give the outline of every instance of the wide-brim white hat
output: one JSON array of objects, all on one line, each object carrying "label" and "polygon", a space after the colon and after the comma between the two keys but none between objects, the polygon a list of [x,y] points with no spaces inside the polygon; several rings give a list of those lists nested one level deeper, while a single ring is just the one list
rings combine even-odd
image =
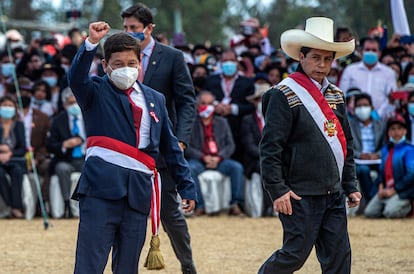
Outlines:
[{"label": "wide-brim white hat", "polygon": [[299,61],[299,55],[301,47],[305,47],[336,52],[335,59],[348,55],[354,51],[355,45],[354,39],[347,42],[334,42],[334,23],[332,19],[324,17],[311,17],[306,20],[305,30],[295,29],[288,30],[282,33],[281,38],[281,48],[288,56],[298,61]]}]

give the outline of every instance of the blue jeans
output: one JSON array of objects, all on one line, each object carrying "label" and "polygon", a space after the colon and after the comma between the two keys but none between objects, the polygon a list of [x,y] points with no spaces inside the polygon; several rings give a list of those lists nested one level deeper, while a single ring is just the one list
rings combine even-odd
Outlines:
[{"label": "blue jeans", "polygon": [[362,195],[366,200],[366,203],[368,203],[376,193],[378,190],[371,177],[370,172],[372,170],[378,170],[378,166],[374,165],[366,165],[356,164],[356,174],[359,181],[360,186]]},{"label": "blue jeans", "polygon": [[[230,177],[232,197],[231,198],[231,205],[239,204],[242,205],[244,200],[243,194],[244,186],[244,170],[242,165],[238,162],[231,159],[225,159],[220,162],[215,170],[221,173],[226,176]],[[202,195],[198,178],[198,175],[207,169],[202,161],[193,159],[188,160],[188,161],[192,176],[195,182],[197,191],[197,195],[198,201],[197,208],[204,208],[204,201]]]}]

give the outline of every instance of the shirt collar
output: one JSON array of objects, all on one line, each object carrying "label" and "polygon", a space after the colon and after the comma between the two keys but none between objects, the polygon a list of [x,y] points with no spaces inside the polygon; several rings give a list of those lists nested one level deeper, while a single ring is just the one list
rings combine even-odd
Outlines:
[{"label": "shirt collar", "polygon": [[148,44],[142,51],[143,54],[147,56],[150,56],[152,52],[153,48],[155,44],[155,42],[152,36],[150,38],[150,42]]},{"label": "shirt collar", "polygon": [[329,83],[326,78],[326,76],[323,80],[323,81],[322,85],[316,81],[314,79],[310,78],[311,80],[322,93],[326,90],[329,85]]}]

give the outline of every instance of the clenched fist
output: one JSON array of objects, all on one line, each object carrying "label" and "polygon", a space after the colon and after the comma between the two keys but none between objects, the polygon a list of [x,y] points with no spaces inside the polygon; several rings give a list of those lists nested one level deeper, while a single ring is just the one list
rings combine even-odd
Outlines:
[{"label": "clenched fist", "polygon": [[94,22],[89,25],[89,34],[88,39],[92,44],[96,44],[97,43],[109,32],[110,28],[109,24],[105,23],[107,22],[99,21],[101,22]]}]

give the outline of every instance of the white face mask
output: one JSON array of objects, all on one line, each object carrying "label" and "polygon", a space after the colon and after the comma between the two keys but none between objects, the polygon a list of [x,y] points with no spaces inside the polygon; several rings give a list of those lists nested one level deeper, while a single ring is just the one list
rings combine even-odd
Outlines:
[{"label": "white face mask", "polygon": [[356,107],[354,113],[355,111],[355,114],[360,121],[367,121],[369,118],[371,114],[371,110],[372,111],[370,106],[359,106],[361,107]]},{"label": "white face mask", "polygon": [[138,77],[138,68],[132,67],[123,67],[113,70],[108,63],[108,67],[113,71],[110,75],[108,72],[108,75],[111,80],[116,87],[122,90],[125,90],[129,88],[134,84]]}]

